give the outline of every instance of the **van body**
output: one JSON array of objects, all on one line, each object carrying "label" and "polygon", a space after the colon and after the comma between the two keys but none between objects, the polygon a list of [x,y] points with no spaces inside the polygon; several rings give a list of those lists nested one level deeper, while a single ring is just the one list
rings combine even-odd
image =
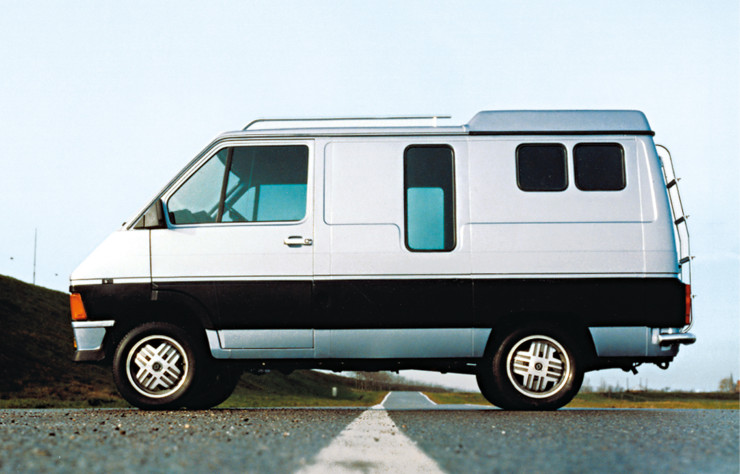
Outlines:
[{"label": "van body", "polygon": [[78,361],[110,361],[118,388],[128,401],[143,408],[208,407],[228,397],[242,370],[321,368],[339,371],[415,369],[476,374],[482,393],[494,404],[509,409],[552,409],[565,405],[578,391],[585,371],[618,367],[629,371],[645,361],[667,367],[683,344],[690,344],[691,294],[686,275],[690,261],[678,241],[686,218],[676,213],[671,183],[645,116],[639,111],[483,111],[464,126],[350,126],[250,129],[223,134],[210,143],[149,203],[109,237],[71,274],[71,306]]}]

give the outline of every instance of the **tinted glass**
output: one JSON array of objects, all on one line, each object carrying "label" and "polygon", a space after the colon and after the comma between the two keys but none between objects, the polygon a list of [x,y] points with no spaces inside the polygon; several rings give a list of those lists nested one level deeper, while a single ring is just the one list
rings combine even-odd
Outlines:
[{"label": "tinted glass", "polygon": [[520,145],[516,150],[517,173],[517,181],[519,188],[525,191],[561,191],[567,188],[566,148],[562,145],[556,144]]},{"label": "tinted glass", "polygon": [[306,213],[308,164],[308,147],[302,146],[269,146],[237,147],[222,150],[203,165],[172,195],[167,204],[170,220],[173,224],[232,222],[297,221],[303,219]]},{"label": "tinted glass", "polygon": [[225,197],[222,222],[233,222],[296,221],[303,219],[306,212],[306,202],[308,167],[308,148],[304,146],[260,146],[258,147],[240,147],[234,148]]},{"label": "tinted glass", "polygon": [[413,146],[406,149],[404,160],[405,209],[406,215],[405,227],[406,245],[409,249],[417,251],[449,251],[455,247],[454,221],[454,161],[452,148],[444,146]]},{"label": "tinted glass", "polygon": [[216,222],[228,151],[224,149],[211,158],[186,181],[170,198],[167,205],[171,222],[178,224],[207,223]]},{"label": "tinted glass", "polygon": [[618,144],[579,144],[574,147],[574,160],[575,182],[579,189],[587,191],[613,191],[625,189],[626,184],[623,148]]},{"label": "tinted glass", "polygon": [[438,187],[415,187],[407,189],[407,215],[408,223],[407,238],[409,248],[420,250],[439,250],[445,248],[444,203],[444,191]]}]

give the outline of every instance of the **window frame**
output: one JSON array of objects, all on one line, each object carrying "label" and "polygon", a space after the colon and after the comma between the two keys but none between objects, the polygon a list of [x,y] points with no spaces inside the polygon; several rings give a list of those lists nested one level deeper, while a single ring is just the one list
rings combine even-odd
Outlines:
[{"label": "window frame", "polygon": [[[565,144],[558,142],[536,142],[532,143],[521,143],[517,145],[515,152],[515,168],[517,187],[524,192],[550,193],[557,192],[564,192],[569,188],[570,184],[568,164],[568,148]],[[522,183],[520,177],[520,149],[524,147],[541,147],[558,148],[562,149],[563,153],[564,187],[557,189],[526,189],[522,187]]]},{"label": "window frame", "polygon": [[[282,141],[270,142],[261,141],[256,143],[239,141],[222,143],[220,147],[212,149],[206,156],[201,159],[176,181],[169,188],[166,192],[162,194],[161,200],[164,206],[164,215],[167,227],[217,226],[254,225],[294,225],[303,223],[311,217],[313,197],[312,184],[312,161],[313,147],[311,141],[289,142]],[[258,147],[287,147],[289,146],[302,147],[306,149],[306,202],[303,217],[299,220],[251,221],[232,221],[226,222],[222,221],[225,203],[225,195],[233,154],[235,148]],[[227,161],[224,168],[224,172],[219,191],[219,199],[216,222],[179,223],[173,222],[170,217],[169,202],[178,191],[213,158],[224,150],[227,150]]]},{"label": "window frame", "polygon": [[[446,253],[454,251],[457,247],[457,228],[456,224],[457,220],[456,179],[456,173],[455,166],[456,164],[454,147],[448,144],[444,144],[425,143],[423,144],[411,144],[404,147],[402,164],[403,166],[403,195],[404,217],[403,229],[404,237],[404,246],[408,251],[416,253]],[[441,148],[448,149],[451,155],[450,190],[450,207],[452,211],[450,226],[451,238],[451,244],[449,248],[435,249],[415,249],[409,246],[409,226],[408,203],[408,193],[407,152],[413,148]],[[447,236],[445,233],[444,239],[446,242]]]},{"label": "window frame", "polygon": [[[615,142],[579,142],[573,146],[572,152],[573,172],[573,180],[578,190],[585,192],[619,192],[625,190],[627,186],[627,177],[625,153],[624,147],[621,143]],[[581,187],[578,182],[578,167],[576,159],[576,150],[582,146],[615,146],[619,148],[620,153],[622,180],[623,184],[621,188],[609,189],[590,189]]]}]

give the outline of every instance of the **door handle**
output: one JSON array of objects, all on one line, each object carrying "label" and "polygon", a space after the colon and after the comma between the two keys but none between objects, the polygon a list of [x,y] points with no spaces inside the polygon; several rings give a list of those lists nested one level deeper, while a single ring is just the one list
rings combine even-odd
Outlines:
[{"label": "door handle", "polygon": [[284,239],[284,244],[290,247],[297,246],[308,246],[312,245],[312,239],[308,238],[304,238],[301,236],[290,236]]}]

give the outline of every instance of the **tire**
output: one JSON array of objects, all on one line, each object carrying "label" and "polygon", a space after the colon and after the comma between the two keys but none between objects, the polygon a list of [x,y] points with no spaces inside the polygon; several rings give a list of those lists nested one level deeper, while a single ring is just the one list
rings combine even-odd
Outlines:
[{"label": "tire", "polygon": [[[502,403],[500,399],[497,395],[496,389],[493,384],[489,382],[490,376],[487,377],[479,367],[479,368],[476,374],[476,380],[480,391],[484,398],[492,404],[498,407],[502,407]],[[486,366],[489,366],[489,362],[482,363]],[[484,357],[484,361],[486,360]]]},{"label": "tire", "polygon": [[222,362],[222,363],[214,363],[208,376],[203,379],[202,387],[197,387],[189,398],[185,403],[185,406],[190,409],[201,410],[212,408],[224,402],[230,397],[241,377],[242,371],[234,368]]},{"label": "tire", "polygon": [[583,360],[577,340],[568,332],[558,327],[541,325],[514,330],[491,342],[478,369],[477,378],[481,393],[493,404],[502,408],[512,410],[553,410],[566,406],[579,391],[583,380]]},{"label": "tire", "polygon": [[185,406],[185,402],[198,387],[197,381],[204,379],[208,372],[209,358],[203,345],[196,343],[194,337],[180,327],[168,323],[154,322],[138,326],[126,334],[116,348],[113,359],[113,379],[120,393],[130,404],[143,409],[175,409]]}]

